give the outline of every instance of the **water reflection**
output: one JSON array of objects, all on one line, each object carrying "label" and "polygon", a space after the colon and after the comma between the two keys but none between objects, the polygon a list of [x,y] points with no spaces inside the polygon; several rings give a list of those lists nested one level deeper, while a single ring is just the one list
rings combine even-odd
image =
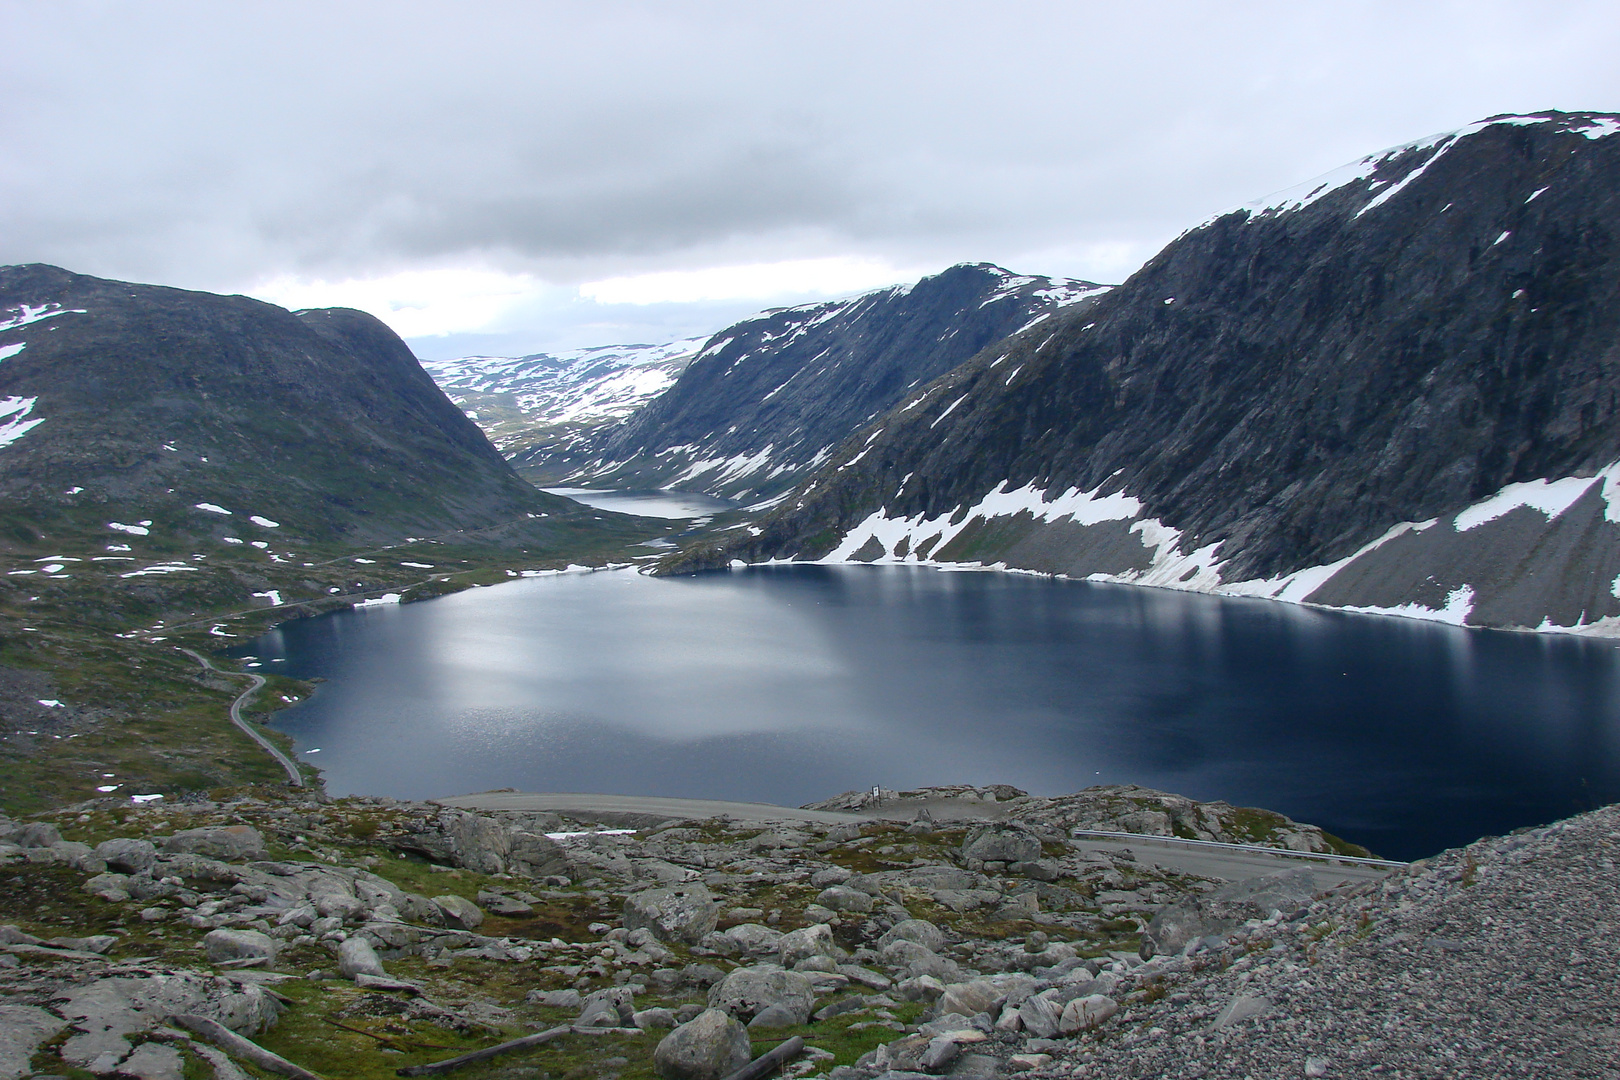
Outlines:
[{"label": "water reflection", "polygon": [[330,789],[425,797],[498,787],[724,797],[798,803],[859,787],[1002,782],[1054,794],[1101,782],[1128,782],[1286,811],[1393,855],[1410,856],[1620,798],[1620,667],[1611,644],[1489,632],[1127,587],[911,568],[780,567],[673,580],[618,573],[540,578],[400,608],[371,609],[288,625],[248,647],[289,673],[331,680],[279,722],[304,748],[319,746]]}]

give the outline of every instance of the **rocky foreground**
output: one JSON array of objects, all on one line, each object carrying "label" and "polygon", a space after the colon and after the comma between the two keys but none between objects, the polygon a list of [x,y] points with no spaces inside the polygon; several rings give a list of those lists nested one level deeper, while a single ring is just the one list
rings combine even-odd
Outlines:
[{"label": "rocky foreground", "polygon": [[[1321,879],[1299,868],[1234,883],[1159,869],[1127,848],[1100,849],[1076,833],[1100,828],[1328,850],[1333,838],[1282,817],[1130,788],[1101,788],[1050,801],[999,788],[877,794],[917,808],[922,820],[750,825],[725,820],[641,822],[633,832],[541,814],[485,814],[384,800],[265,799],[132,807],[105,800],[28,821],[0,824],[0,1077],[109,1075],[141,1078],[425,1075],[720,1080],[776,1046],[790,1051],[786,1074],[842,1080],[993,1077],[1620,1076],[1619,810],[1610,807],[1547,828],[1480,843],[1321,894]],[[440,1071],[433,1066],[517,1040],[517,1047]],[[848,795],[821,805],[854,809],[868,796]]]}]

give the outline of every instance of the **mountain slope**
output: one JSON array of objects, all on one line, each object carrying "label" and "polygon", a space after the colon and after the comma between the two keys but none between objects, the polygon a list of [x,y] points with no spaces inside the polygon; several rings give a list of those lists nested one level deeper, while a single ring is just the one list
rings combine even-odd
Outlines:
[{"label": "mountain slope", "polygon": [[602,430],[625,419],[674,383],[704,342],[701,337],[660,345],[601,346],[557,354],[536,354],[520,357],[466,357],[442,361],[424,361],[422,366],[456,404],[466,410],[503,454],[538,482],[553,482],[577,469]]},{"label": "mountain slope", "polygon": [[672,487],[735,498],[758,497],[787,489],[804,472],[815,467],[849,433],[898,402],[913,387],[945,373],[986,346],[1064,308],[1085,306],[1107,288],[1079,281],[1015,275],[989,264],[963,264],[917,282],[846,299],[766,312],[714,335],[671,388],[606,435],[598,458],[569,477],[570,482],[619,487]]},{"label": "mountain slope", "polygon": [[354,310],[330,309],[293,313],[254,300],[103,280],[40,265],[0,268],[0,421],[0,510],[14,539],[25,542],[79,528],[118,538],[108,524],[162,519],[159,526],[204,535],[268,531],[248,518],[275,521],[278,537],[370,542],[435,531],[482,526],[569,506],[521,482],[474,424],[444,396],[400,340],[378,320]]},{"label": "mountain slope", "polygon": [[1049,572],[1381,610],[1481,625],[1609,629],[1620,612],[1615,586],[1620,570],[1620,392],[1620,260],[1620,117],[1553,113],[1500,118],[1371,156],[1319,181],[1213,218],[1186,233],[1093,307],[985,351],[840,447],[830,463],[748,538],[683,558],[687,568],[736,558],[929,559],[995,562]]}]

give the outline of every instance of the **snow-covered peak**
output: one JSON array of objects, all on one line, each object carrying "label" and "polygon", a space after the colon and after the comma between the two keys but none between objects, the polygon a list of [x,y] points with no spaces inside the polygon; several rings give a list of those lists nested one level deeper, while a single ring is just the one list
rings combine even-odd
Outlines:
[{"label": "snow-covered peak", "polygon": [[[1338,190],[1357,183],[1366,183],[1371,200],[1357,211],[1358,217],[1385,203],[1423,173],[1461,140],[1496,125],[1534,126],[1551,124],[1557,130],[1578,134],[1594,140],[1620,133],[1620,115],[1592,113],[1544,113],[1525,115],[1498,115],[1452,131],[1435,134],[1373,153],[1309,181],[1273,193],[1257,200],[1226,209],[1193,226],[1193,232],[1233,213],[1245,213],[1251,221],[1270,216],[1279,216],[1305,207]],[[1383,167],[1412,153],[1424,157],[1397,182],[1374,180]]]}]

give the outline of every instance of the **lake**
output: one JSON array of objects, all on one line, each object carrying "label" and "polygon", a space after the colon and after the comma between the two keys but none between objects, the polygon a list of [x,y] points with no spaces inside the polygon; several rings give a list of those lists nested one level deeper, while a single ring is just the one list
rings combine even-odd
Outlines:
[{"label": "lake", "polygon": [[323,768],[330,791],[417,799],[493,789],[651,794],[800,804],[856,788],[1007,782],[1037,794],[1060,794],[1098,783],[1131,783],[1284,812],[1399,859],[1620,800],[1620,654],[1614,644],[1562,636],[1502,633],[1137,587],[913,567],[776,566],[670,580],[622,571],[541,576],[410,605],[365,609],[291,623],[234,652],[257,656],[263,670],[326,679],[311,698],[276,718],[307,760]]}]

